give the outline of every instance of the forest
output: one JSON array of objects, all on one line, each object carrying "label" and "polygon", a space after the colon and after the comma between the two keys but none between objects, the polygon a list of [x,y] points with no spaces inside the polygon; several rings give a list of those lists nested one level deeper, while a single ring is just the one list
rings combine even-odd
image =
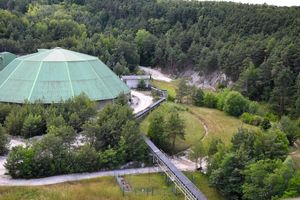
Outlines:
[{"label": "forest", "polygon": [[300,109],[300,76],[300,61],[299,57],[300,43],[299,39],[300,29],[300,7],[279,7],[267,5],[253,5],[223,2],[217,2],[133,0],[116,1],[100,0],[70,0],[62,1],[56,0],[38,1],[24,0],[20,1],[12,0],[0,0],[0,7],[1,26],[0,31],[0,51],[6,50],[20,55],[35,52],[40,48],[53,48],[57,46],[97,56],[118,75],[136,73],[138,65],[159,67],[178,76],[186,69],[191,68],[202,74],[217,70],[221,70],[236,83],[233,89],[241,92],[244,96],[252,100],[269,102],[272,112],[277,115],[279,111],[278,106],[282,96],[283,102],[283,114],[289,114],[294,117],[299,117]]},{"label": "forest", "polygon": [[[218,84],[219,93],[204,92],[198,88],[188,88],[184,79],[179,80],[175,99],[181,103],[187,97],[197,106],[219,109],[229,115],[237,117],[242,115],[243,122],[260,127],[254,130],[240,129],[233,135],[229,144],[225,146],[221,139],[211,140],[206,151],[210,186],[218,188],[221,194],[231,199],[266,199],[300,196],[299,173],[287,151],[299,135],[300,121],[296,126],[294,121],[300,117],[300,7],[278,7],[265,4],[254,5],[226,2],[170,1],[164,0],[34,0],[0,0],[0,51],[8,51],[20,55],[36,52],[39,49],[47,49],[59,47],[96,56],[119,76],[138,73],[138,65],[157,67],[178,77],[187,69],[198,71],[200,75],[220,70],[234,82],[233,91],[226,89],[226,82]],[[48,133],[43,139],[27,146],[14,148],[9,155],[6,167],[12,176],[25,178],[42,177],[59,174],[97,170],[101,168],[112,167],[135,159],[144,160],[144,147],[140,145],[128,145],[141,143],[138,126],[129,107],[120,100],[119,105],[109,105],[97,114],[95,107],[85,96],[75,99],[71,99],[59,105],[50,105],[45,108],[37,101],[35,106],[0,105],[0,121],[4,126],[0,126],[1,136],[6,132],[12,135],[21,135],[26,138],[39,134]],[[150,119],[151,129],[161,130],[161,134],[175,135],[163,129],[174,121],[171,117],[164,122],[163,116],[157,115]],[[80,149],[72,146],[75,136],[79,132],[91,139]],[[148,136],[160,147],[165,140],[150,129]],[[281,106],[281,120],[277,123],[279,111]],[[184,137],[181,126],[179,136]],[[169,96],[167,100],[173,101],[174,97]],[[134,133],[134,137],[129,137],[129,133]],[[90,122],[97,115],[98,119]],[[61,146],[50,145],[56,143]],[[272,127],[270,121],[274,123]]]}]

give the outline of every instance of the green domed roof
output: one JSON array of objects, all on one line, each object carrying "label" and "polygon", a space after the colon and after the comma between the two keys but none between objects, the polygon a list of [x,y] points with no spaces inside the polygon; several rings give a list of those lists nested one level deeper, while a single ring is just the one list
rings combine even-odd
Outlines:
[{"label": "green domed roof", "polygon": [[51,50],[46,50],[36,53],[16,58],[2,71],[0,73],[0,102],[7,102],[22,103],[26,100],[33,102],[38,99],[42,99],[46,103],[58,103],[61,99],[65,100],[75,95],[79,95],[81,92],[85,92],[91,100],[103,100],[116,98],[119,93],[123,91],[126,95],[131,92],[129,87],[113,72],[102,62],[96,57],[67,50],[57,47]]}]

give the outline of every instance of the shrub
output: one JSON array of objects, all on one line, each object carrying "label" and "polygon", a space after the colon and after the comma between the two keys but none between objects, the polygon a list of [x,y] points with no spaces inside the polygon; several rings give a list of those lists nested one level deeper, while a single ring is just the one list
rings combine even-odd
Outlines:
[{"label": "shrub", "polygon": [[261,119],[263,118],[257,115],[253,115],[249,113],[245,112],[247,113],[243,113],[241,117],[242,122],[243,121],[247,124],[253,125],[255,126],[259,126],[261,123],[263,119]]},{"label": "shrub", "polygon": [[[230,115],[236,116],[240,116],[243,112],[243,108],[247,106],[247,101],[240,93],[236,91],[231,91],[227,96],[224,103],[224,112]],[[246,108],[245,111],[247,110]]]},{"label": "shrub", "polygon": [[218,100],[217,96],[214,93],[210,92],[208,94],[207,92],[204,96],[203,103],[205,107],[212,108],[216,108]]},{"label": "shrub", "polygon": [[166,101],[173,102],[175,101],[174,95],[173,97],[171,94],[168,94],[166,100]]},{"label": "shrub", "polygon": [[266,130],[270,128],[271,128],[270,120],[268,118],[264,117],[259,126],[264,130]]},{"label": "shrub", "polygon": [[221,92],[218,99],[217,106],[218,109],[223,110],[225,100],[230,91],[230,90],[231,89],[227,88],[222,92]]},{"label": "shrub", "polygon": [[94,147],[89,147],[91,146],[87,143],[83,146],[82,146],[78,153],[76,157],[76,171],[79,172],[89,172],[97,170],[99,167],[99,156],[96,151]]},{"label": "shrub", "polygon": [[195,106],[199,106],[199,107],[203,106],[204,93],[202,89],[200,88],[198,88],[194,97],[194,104]]},{"label": "shrub", "polygon": [[145,78],[141,78],[139,81],[138,85],[137,86],[138,88],[142,88],[141,89],[146,87],[146,83],[144,79]]},{"label": "shrub", "polygon": [[250,101],[249,108],[249,113],[251,114],[255,114],[253,115],[257,114],[259,108],[259,104],[257,102],[253,101],[251,103]]}]

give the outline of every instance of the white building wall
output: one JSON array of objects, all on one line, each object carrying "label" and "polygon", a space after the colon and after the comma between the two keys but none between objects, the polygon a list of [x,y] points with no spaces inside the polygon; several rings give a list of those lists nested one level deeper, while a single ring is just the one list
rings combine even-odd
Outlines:
[{"label": "white building wall", "polygon": [[[137,86],[139,82],[139,80],[132,80],[128,79],[124,82],[131,88],[137,88]],[[146,86],[147,88],[148,86],[149,83],[147,82],[150,80],[145,80]]]},{"label": "white building wall", "polygon": [[137,86],[139,82],[139,80],[126,80],[126,84],[131,88],[137,88]]}]

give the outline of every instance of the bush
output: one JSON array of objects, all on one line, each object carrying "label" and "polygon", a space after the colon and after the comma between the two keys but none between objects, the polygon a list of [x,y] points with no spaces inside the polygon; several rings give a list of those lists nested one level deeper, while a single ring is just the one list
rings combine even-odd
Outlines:
[{"label": "bush", "polygon": [[194,105],[199,107],[203,106],[204,93],[202,89],[200,88],[198,88],[195,95],[194,100]]},{"label": "bush", "polygon": [[175,97],[170,94],[168,94],[166,100],[166,101],[173,102],[175,101]]},{"label": "bush", "polygon": [[218,100],[217,96],[214,93],[210,92],[208,94],[207,92],[204,96],[203,103],[205,107],[212,108],[216,108]]},{"label": "bush", "polygon": [[243,113],[241,117],[241,120],[245,122],[247,124],[253,125],[255,126],[259,126],[261,123],[263,119],[261,119],[263,118],[257,115],[253,115],[248,113]]},{"label": "bush", "polygon": [[231,91],[227,96],[224,103],[224,112],[228,114],[229,115],[235,116],[239,116],[243,113],[243,109],[245,106],[245,110],[246,112],[247,101],[240,93],[236,91]]},{"label": "bush", "polygon": [[146,87],[146,83],[144,79],[145,78],[141,78],[139,81],[139,82],[137,86],[137,87],[142,89]]},{"label": "bush", "polygon": [[284,116],[283,116],[279,122],[277,126],[282,132],[286,134],[286,136],[289,141],[291,146],[293,145],[293,144],[297,139],[300,135],[300,128],[293,123],[288,117]]},{"label": "bush", "polygon": [[256,115],[258,111],[259,107],[259,104],[257,102],[253,101],[251,103],[250,101],[249,108],[249,113],[252,114]]},{"label": "bush", "polygon": [[154,97],[160,96],[160,92],[157,90],[153,90],[152,88],[151,92],[151,96]]},{"label": "bush", "polygon": [[220,93],[217,104],[217,108],[222,111],[224,106],[225,100],[230,91],[230,90],[231,89],[227,88],[222,92]]},{"label": "bush", "polygon": [[270,128],[271,128],[270,120],[268,118],[264,117],[259,126],[264,130],[266,130]]},{"label": "bush", "polygon": [[99,156],[96,151],[94,147],[89,147],[91,146],[87,143],[83,146],[82,146],[76,157],[76,171],[81,173],[84,172],[89,172],[97,170],[99,167]]}]

